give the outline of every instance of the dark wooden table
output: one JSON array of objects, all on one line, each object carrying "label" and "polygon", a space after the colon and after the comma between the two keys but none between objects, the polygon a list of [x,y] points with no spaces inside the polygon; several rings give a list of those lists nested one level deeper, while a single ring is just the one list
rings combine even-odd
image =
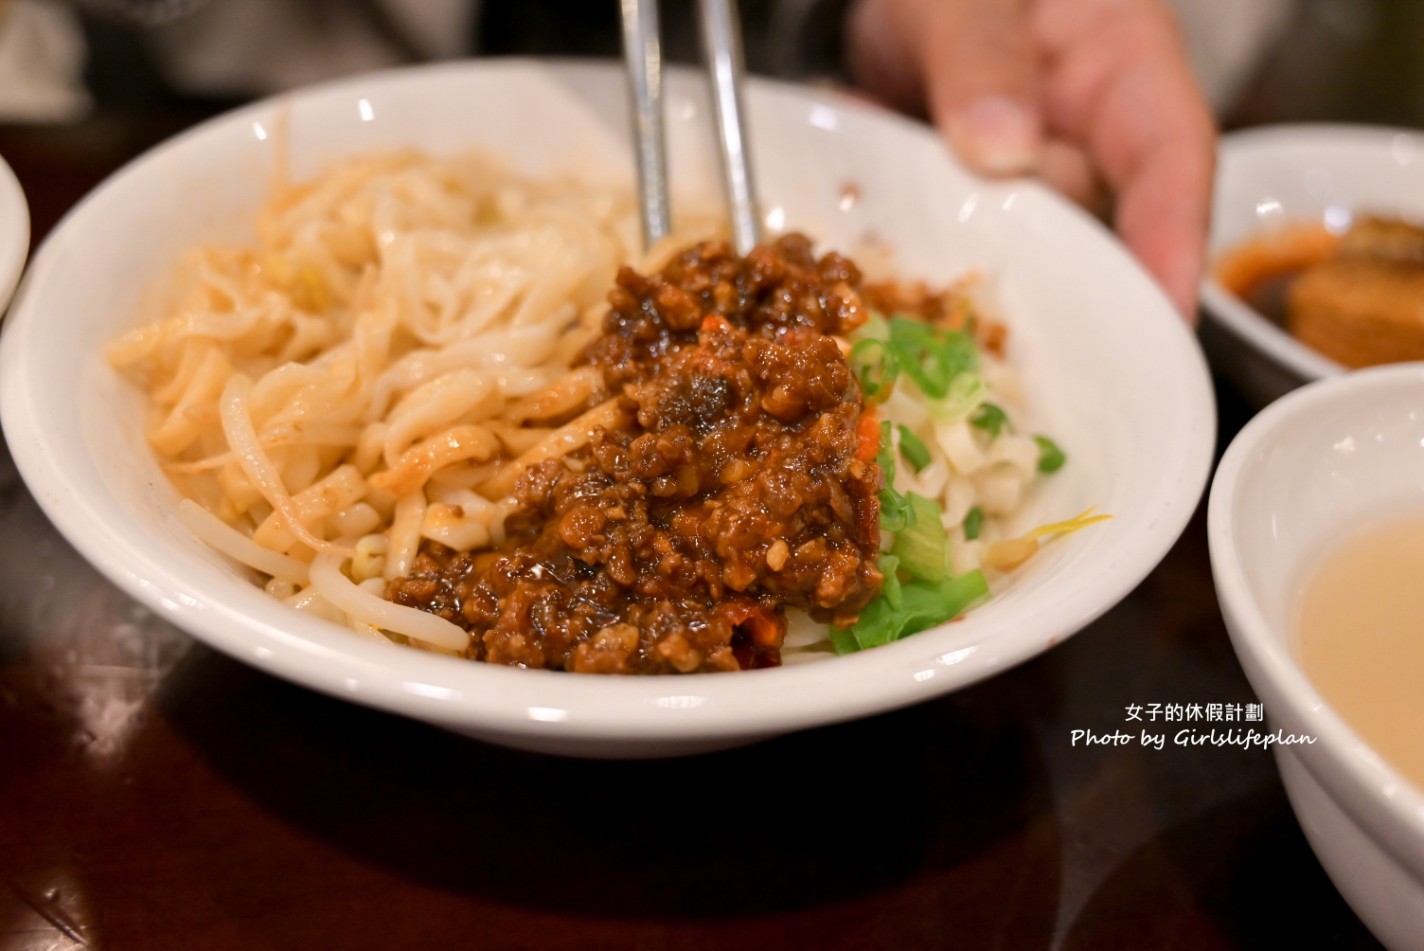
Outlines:
[{"label": "dark wooden table", "polygon": [[[459,947],[540,948],[1364,948],[1377,946],[1322,872],[1294,820],[1270,755],[1258,749],[1072,745],[1073,730],[1137,732],[1128,705],[1255,702],[1235,660],[1214,598],[1201,511],[1147,581],[1104,618],[1047,654],[980,685],[910,709],[715,755],[658,762],[591,762],[512,752],[318,695],[260,673],[194,642],[103,581],[47,523],[0,446],[0,945],[7,949]],[[37,237],[118,163],[192,118],[177,113],[144,124],[100,117],[65,131],[0,127],[0,149],[29,193]],[[1219,392],[1223,441],[1249,414],[1237,396]]]}]

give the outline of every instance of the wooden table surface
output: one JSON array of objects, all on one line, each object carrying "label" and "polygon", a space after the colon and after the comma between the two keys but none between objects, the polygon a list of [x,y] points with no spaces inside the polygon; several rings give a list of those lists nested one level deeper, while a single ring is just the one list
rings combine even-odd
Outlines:
[{"label": "wooden table surface", "polygon": [[[982,684],[910,709],[708,756],[652,762],[579,761],[508,751],[313,693],[251,669],[189,639],[99,577],[49,525],[0,446],[0,946],[6,949],[460,947],[523,948],[1377,948],[1320,868],[1294,820],[1270,754],[1257,748],[1174,746],[1170,722],[1166,747],[1074,745],[1073,730],[1137,732],[1128,706],[1255,703],[1217,612],[1201,510],[1160,566],[1111,613],[1052,651]],[[0,147],[29,194],[37,240],[88,189],[124,160],[192,118],[176,113],[155,124],[96,119],[63,131],[0,126]],[[1239,398],[1219,390],[1222,444],[1249,415]]]}]

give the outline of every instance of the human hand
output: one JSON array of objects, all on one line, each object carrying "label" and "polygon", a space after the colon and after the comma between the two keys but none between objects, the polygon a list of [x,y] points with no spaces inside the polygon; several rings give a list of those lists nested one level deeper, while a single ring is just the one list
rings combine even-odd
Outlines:
[{"label": "human hand", "polygon": [[858,0],[850,14],[850,57],[857,80],[871,93],[901,108],[925,112],[967,164],[990,175],[1036,174],[1073,199],[1095,210],[1107,210],[1118,234],[1188,319],[1193,319],[1208,224],[1215,151],[1215,125],[1192,75],[1172,14],[1157,0]]}]

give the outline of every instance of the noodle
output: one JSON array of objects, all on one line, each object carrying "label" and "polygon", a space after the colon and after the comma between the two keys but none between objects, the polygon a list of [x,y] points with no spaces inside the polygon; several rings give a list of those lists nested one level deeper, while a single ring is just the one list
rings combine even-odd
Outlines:
[{"label": "noodle", "polygon": [[299,507],[288,491],[278,470],[259,445],[246,405],[246,397],[251,391],[251,381],[243,375],[233,375],[223,389],[221,407],[224,434],[233,448],[242,471],[280,515],[290,533],[317,552],[346,553],[346,549],[316,537],[301,520]]},{"label": "noodle", "polygon": [[595,430],[612,424],[622,412],[616,400],[610,399],[550,434],[502,469],[483,486],[485,493],[493,497],[502,497],[512,491],[519,475],[531,466],[548,459],[567,454],[588,444]]},{"label": "noodle", "polygon": [[226,524],[191,499],[182,499],[178,507],[179,518],[197,537],[211,547],[236,560],[270,576],[301,585],[308,583],[308,568],[305,563],[264,547]]},{"label": "noodle", "polygon": [[[348,160],[305,184],[280,184],[258,217],[255,246],[199,248],[188,257],[166,312],[111,344],[108,359],[148,393],[152,410],[148,441],[185,496],[180,517],[200,538],[239,563],[298,587],[283,599],[330,615],[337,607],[352,622],[449,648],[458,647],[454,626],[409,609],[381,610],[379,597],[335,581],[347,559],[372,557],[362,537],[381,537],[382,576],[393,579],[408,570],[424,538],[476,547],[502,538],[506,495],[522,467],[587,438],[587,427],[607,415],[597,375],[569,369],[569,362],[595,329],[606,289],[620,263],[637,260],[635,207],[630,194],[614,195],[573,182],[527,181],[479,156],[434,157],[405,151]],[[592,408],[584,423],[567,421]]]},{"label": "noodle", "polygon": [[334,555],[322,554],[314,559],[311,566],[311,584],[328,603],[345,612],[348,618],[381,629],[398,631],[408,637],[446,650],[459,651],[468,644],[468,635],[459,627],[439,616],[389,602],[352,582],[341,570],[341,563]]}]

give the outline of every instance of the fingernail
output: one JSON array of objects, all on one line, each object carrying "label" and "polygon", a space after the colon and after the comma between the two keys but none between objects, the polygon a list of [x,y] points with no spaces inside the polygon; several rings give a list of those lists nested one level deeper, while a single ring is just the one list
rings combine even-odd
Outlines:
[{"label": "fingernail", "polygon": [[1041,138],[1037,117],[1019,101],[1001,97],[986,97],[969,102],[950,117],[947,128],[951,143],[966,162],[981,171],[997,175],[1019,174],[1034,170],[1038,163]]}]

